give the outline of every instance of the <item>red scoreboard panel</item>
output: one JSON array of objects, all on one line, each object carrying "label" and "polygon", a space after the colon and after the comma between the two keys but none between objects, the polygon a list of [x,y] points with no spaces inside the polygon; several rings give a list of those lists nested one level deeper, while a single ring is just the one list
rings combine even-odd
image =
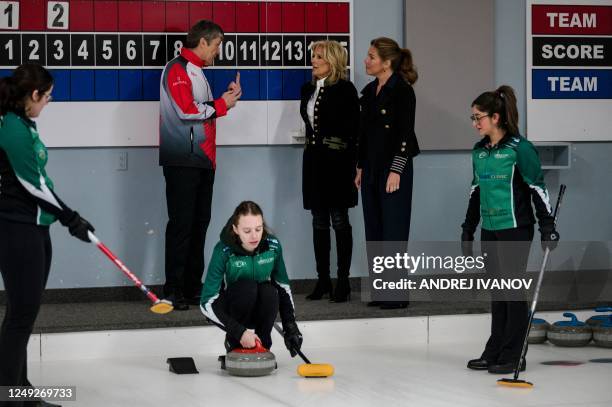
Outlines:
[{"label": "red scoreboard panel", "polygon": [[226,34],[214,66],[206,68],[206,74],[215,89],[221,90],[227,85],[220,85],[238,70],[242,73],[246,100],[290,100],[299,98],[299,88],[310,75],[310,44],[321,39],[336,39],[346,48],[351,62],[352,39],[350,17],[351,0],[337,1],[196,1],[122,0],[22,0],[18,1],[0,1],[0,74],[5,75],[22,63],[39,63],[51,69],[56,81],[54,96],[56,100],[156,100],[159,96],[159,79],[163,66],[178,54],[190,25],[201,19],[211,19],[220,25]]}]

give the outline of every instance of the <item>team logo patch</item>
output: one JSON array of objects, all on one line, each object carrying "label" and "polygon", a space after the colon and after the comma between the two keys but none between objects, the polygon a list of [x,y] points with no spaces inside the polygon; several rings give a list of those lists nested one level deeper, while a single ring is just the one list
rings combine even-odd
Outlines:
[{"label": "team logo patch", "polygon": [[235,267],[239,267],[238,268],[242,267],[246,267],[247,264],[246,261],[242,260],[235,260],[234,263]]},{"label": "team logo patch", "polygon": [[478,157],[479,159],[483,159],[483,158],[487,157],[488,154],[486,152],[482,152],[480,153],[479,153]]},{"label": "team logo patch", "polygon": [[271,263],[274,261],[274,258],[270,257],[268,258],[263,258],[258,260],[258,265],[266,264]]}]

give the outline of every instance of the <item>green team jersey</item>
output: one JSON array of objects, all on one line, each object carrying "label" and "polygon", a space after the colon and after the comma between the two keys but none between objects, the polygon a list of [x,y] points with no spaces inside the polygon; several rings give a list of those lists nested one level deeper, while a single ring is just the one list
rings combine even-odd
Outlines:
[{"label": "green team jersey", "polygon": [[53,182],[47,175],[45,168],[47,161],[47,149],[40,139],[39,134],[33,121],[9,111],[0,118],[0,217],[14,221],[47,226],[53,223],[57,218],[65,215],[70,211],[53,192]]},{"label": "green team jersey", "polygon": [[238,280],[248,279],[258,282],[270,282],[276,287],[279,297],[279,311],[283,324],[295,320],[293,299],[282,253],[282,248],[278,239],[271,235],[264,236],[255,252],[246,252],[234,239],[230,232],[231,225],[229,221],[221,234],[221,239],[214,248],[203,286],[200,304],[201,310],[206,317],[225,328],[234,337],[239,338],[246,328],[240,325],[228,315],[222,307],[215,306],[215,301],[222,293],[223,287],[227,287]]},{"label": "green team jersey", "polygon": [[488,136],[477,143],[472,151],[473,177],[470,200],[465,222],[463,226],[473,233],[482,216],[482,228],[493,231],[514,228],[533,224],[535,220],[531,203],[533,201],[540,224],[552,221],[552,211],[538,154],[533,144],[520,135],[513,135],[507,134],[496,146],[490,146]]}]

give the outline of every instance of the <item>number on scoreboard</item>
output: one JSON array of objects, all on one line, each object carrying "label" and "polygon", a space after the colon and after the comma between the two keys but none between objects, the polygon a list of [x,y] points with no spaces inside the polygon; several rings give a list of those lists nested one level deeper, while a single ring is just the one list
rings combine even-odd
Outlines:
[{"label": "number on scoreboard", "polygon": [[164,66],[166,62],[166,36],[162,35],[143,35],[144,52],[144,66]]},{"label": "number on scoreboard", "polygon": [[70,66],[70,53],[71,49],[70,44],[70,34],[49,34],[47,37],[47,66]]},{"label": "number on scoreboard", "polygon": [[0,34],[0,65],[5,66],[16,66],[21,64],[21,34]]},{"label": "number on scoreboard", "polygon": [[237,49],[238,59],[237,66],[259,66],[259,37],[255,35],[238,35],[237,38]]},{"label": "number on scoreboard", "polygon": [[186,39],[186,35],[167,35],[167,62],[175,58],[180,55],[180,51]]},{"label": "number on scoreboard", "polygon": [[49,1],[47,4],[47,28],[53,30],[68,30],[69,26],[69,3],[66,1]]},{"label": "number on scoreboard", "polygon": [[219,53],[215,59],[214,64],[216,66],[236,66],[236,59],[238,50],[236,45],[237,41],[237,35],[225,35],[220,45],[219,49]]},{"label": "number on scoreboard", "polygon": [[45,34],[22,34],[22,55],[23,63],[34,63],[44,65],[46,65],[46,49]]},{"label": "number on scoreboard", "polygon": [[0,1],[0,29],[7,30],[15,30],[19,29],[19,22],[20,18],[19,13],[19,1]]},{"label": "number on scoreboard", "polygon": [[94,34],[71,34],[71,66],[95,66],[94,59],[95,51]]},{"label": "number on scoreboard", "polygon": [[136,34],[132,34],[126,35],[122,34],[120,37],[119,45],[121,52],[120,62],[121,66],[143,66],[143,56],[142,51],[143,39],[142,35]]},{"label": "number on scoreboard", "polygon": [[306,51],[305,36],[284,35],[283,38],[283,65],[288,66],[305,66],[306,56]]},{"label": "number on scoreboard", "polygon": [[119,54],[118,35],[114,34],[95,35],[96,49],[96,66],[119,66]]},{"label": "number on scoreboard", "polygon": [[261,58],[260,58],[262,66],[282,66],[282,36],[278,35],[268,35],[266,36],[261,36],[260,42],[261,50]]}]

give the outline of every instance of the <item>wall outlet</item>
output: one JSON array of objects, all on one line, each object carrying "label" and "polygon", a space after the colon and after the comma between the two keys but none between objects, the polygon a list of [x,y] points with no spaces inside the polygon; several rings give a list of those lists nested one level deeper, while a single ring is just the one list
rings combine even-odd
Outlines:
[{"label": "wall outlet", "polygon": [[126,152],[120,152],[118,156],[117,165],[117,166],[116,170],[121,171],[126,171],[128,168],[128,153]]}]

